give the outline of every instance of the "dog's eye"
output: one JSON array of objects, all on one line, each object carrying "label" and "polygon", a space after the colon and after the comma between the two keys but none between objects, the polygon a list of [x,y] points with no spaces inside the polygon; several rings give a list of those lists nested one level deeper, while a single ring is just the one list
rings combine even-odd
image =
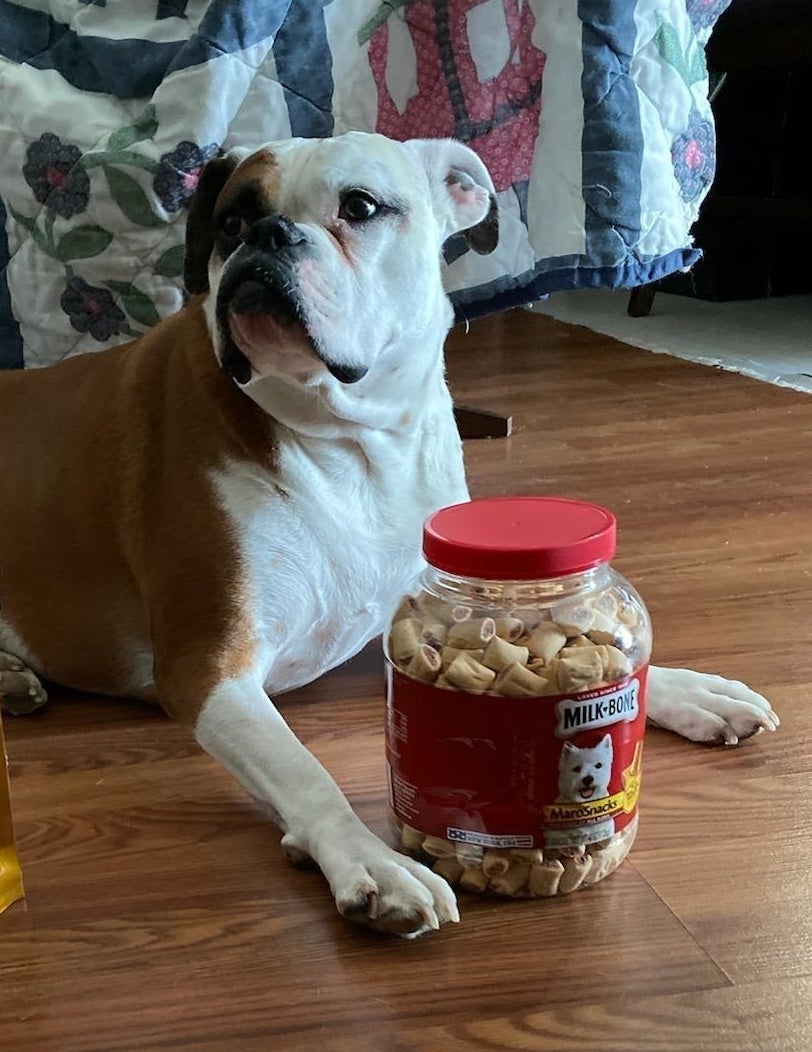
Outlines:
[{"label": "dog's eye", "polygon": [[229,237],[238,237],[246,231],[247,225],[237,212],[226,212],[219,218],[219,225],[222,232]]},{"label": "dog's eye", "polygon": [[345,193],[341,199],[338,217],[351,223],[360,223],[372,218],[378,213],[380,205],[368,192],[358,190],[353,190]]},{"label": "dog's eye", "polygon": [[602,768],[603,765],[602,762],[599,762],[595,764],[596,769],[598,769]]},{"label": "dog's eye", "polygon": [[581,767],[580,765],[573,768],[574,773],[580,773],[582,769],[582,765]]}]

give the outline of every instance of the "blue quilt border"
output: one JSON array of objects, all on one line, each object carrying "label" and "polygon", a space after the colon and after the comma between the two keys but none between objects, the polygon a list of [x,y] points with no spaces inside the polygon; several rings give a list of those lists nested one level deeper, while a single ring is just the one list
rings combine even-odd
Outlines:
[{"label": "blue quilt border", "polygon": [[0,370],[20,368],[24,366],[23,342],[18,324],[13,314],[9,287],[7,277],[7,269],[10,258],[10,252],[6,230],[7,212],[2,199],[0,197]]}]

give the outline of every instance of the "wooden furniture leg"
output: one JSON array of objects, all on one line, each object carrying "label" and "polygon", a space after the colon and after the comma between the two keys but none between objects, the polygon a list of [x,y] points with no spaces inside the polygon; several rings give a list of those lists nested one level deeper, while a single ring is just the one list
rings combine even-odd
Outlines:
[{"label": "wooden furniture leg", "polygon": [[653,282],[645,285],[633,288],[630,294],[627,310],[627,314],[632,317],[641,317],[648,316],[652,307],[657,288],[657,282]]},{"label": "wooden furniture leg", "polygon": [[495,438],[506,437],[510,435],[512,427],[512,417],[490,411],[455,405],[454,410],[456,423],[462,439]]}]

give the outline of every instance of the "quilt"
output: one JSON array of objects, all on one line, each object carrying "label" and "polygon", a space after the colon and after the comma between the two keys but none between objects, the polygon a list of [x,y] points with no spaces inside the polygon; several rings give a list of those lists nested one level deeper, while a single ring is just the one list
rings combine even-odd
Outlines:
[{"label": "quilt", "polygon": [[130,339],[182,305],[183,225],[203,165],[224,150],[292,136],[329,136],[354,128],[398,138],[453,136],[469,144],[486,161],[498,191],[501,221],[500,246],[491,256],[477,256],[458,237],[445,244],[445,282],[459,318],[475,317],[565,289],[638,286],[692,265],[699,256],[689,232],[714,173],[714,135],[704,45],[727,0],[127,0],[0,0],[0,368],[33,367]]}]

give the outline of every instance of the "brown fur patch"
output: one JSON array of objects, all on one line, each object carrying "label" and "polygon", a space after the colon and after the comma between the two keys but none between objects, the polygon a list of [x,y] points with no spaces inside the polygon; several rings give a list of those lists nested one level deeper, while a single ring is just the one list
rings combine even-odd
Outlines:
[{"label": "brown fur patch", "polygon": [[216,208],[213,212],[216,216],[232,207],[239,194],[247,187],[254,188],[265,205],[268,212],[274,211],[279,192],[281,177],[275,156],[271,150],[262,148],[244,160],[225,185],[217,200]]},{"label": "brown fur patch", "polygon": [[36,656],[47,677],[70,687],[115,694],[133,690],[132,651],[153,646],[159,700],[173,715],[192,723],[208,694],[221,680],[246,673],[254,658],[255,634],[248,612],[248,586],[232,527],[216,500],[209,474],[230,459],[256,461],[273,471],[275,454],[272,420],[219,371],[199,298],[182,310],[130,345],[77,357],[48,369],[0,375],[0,598],[2,613]]}]

